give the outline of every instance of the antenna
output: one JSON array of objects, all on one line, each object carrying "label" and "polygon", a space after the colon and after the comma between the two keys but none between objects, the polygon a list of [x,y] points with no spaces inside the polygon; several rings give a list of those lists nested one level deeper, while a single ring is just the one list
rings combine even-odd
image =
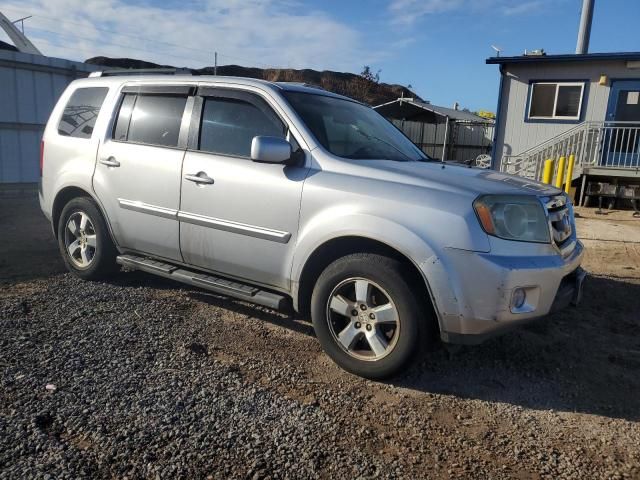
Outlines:
[{"label": "antenna", "polygon": [[15,26],[19,21],[21,25],[21,29],[23,36],[24,34],[24,20],[26,20],[33,17],[32,15],[29,15],[13,21],[12,22]]},{"label": "antenna", "polygon": [[[4,15],[0,11],[0,28],[2,28],[13,42],[19,52],[38,55],[43,55],[24,34]],[[25,19],[20,19],[15,22],[22,21]]]},{"label": "antenna", "polygon": [[502,48],[495,45],[491,45],[491,48],[496,52],[496,56],[499,57],[502,50]]}]

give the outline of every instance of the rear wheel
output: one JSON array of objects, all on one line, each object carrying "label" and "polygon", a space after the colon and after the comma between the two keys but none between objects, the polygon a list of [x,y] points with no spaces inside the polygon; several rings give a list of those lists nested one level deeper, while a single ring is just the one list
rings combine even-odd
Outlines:
[{"label": "rear wheel", "polygon": [[408,363],[420,343],[421,332],[426,323],[426,315],[408,284],[408,276],[402,263],[394,259],[374,254],[352,254],[339,259],[329,265],[319,277],[312,296],[312,320],[316,334],[325,352],[340,366],[351,373],[371,379],[385,378],[400,372]]},{"label": "rear wheel", "polygon": [[112,241],[105,221],[97,207],[91,199],[84,197],[72,199],[65,207],[60,216],[58,224],[58,240],[59,248],[68,270],[81,278],[90,280],[102,278],[115,271],[117,267],[115,260],[117,251]]}]

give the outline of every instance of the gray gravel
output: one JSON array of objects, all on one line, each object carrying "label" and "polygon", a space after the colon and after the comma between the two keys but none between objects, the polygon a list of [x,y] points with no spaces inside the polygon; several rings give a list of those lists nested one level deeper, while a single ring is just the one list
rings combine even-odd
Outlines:
[{"label": "gray gravel", "polygon": [[[527,471],[554,478],[638,478],[640,458],[638,423],[621,419],[569,414],[552,410],[539,411],[517,405],[529,396],[547,398],[550,388],[563,395],[562,375],[535,371],[540,364],[533,361],[530,380],[521,376],[517,389],[505,387],[515,377],[502,357],[511,355],[520,362],[518,337],[496,342],[500,352],[482,360],[487,349],[466,349],[452,357],[445,351],[434,352],[431,359],[392,384],[377,384],[352,377],[331,366],[316,346],[308,325],[281,315],[193,290],[173,290],[176,286],[139,273],[124,273],[109,284],[84,282],[67,275],[21,284],[0,296],[2,384],[0,427],[0,478],[70,478],[74,477],[185,478],[321,478],[452,476],[509,478]],[[470,368],[478,380],[467,388],[471,398],[447,393]],[[482,400],[483,391],[506,390],[503,403]],[[539,374],[547,375],[550,385],[539,384]],[[638,414],[638,405],[628,407],[627,415]],[[447,378],[438,374],[447,363]],[[419,389],[428,384],[432,393]]]},{"label": "gray gravel", "polygon": [[[640,479],[640,249],[633,245],[623,250],[613,242],[590,246],[585,266],[593,273],[586,286],[584,306],[475,347],[431,352],[403,376],[387,383],[368,382],[341,371],[321,352],[308,322],[135,272],[123,272],[108,282],[84,282],[59,272],[54,247],[29,257],[17,238],[38,238],[36,234],[18,227],[10,234],[15,240],[0,249],[0,479],[47,478],[493,478]],[[0,206],[0,232],[13,214]],[[38,227],[48,236],[48,227],[41,221]],[[48,254],[52,265],[41,265]]]},{"label": "gray gravel", "polygon": [[[262,369],[262,363],[243,361],[238,365],[216,359],[211,353],[220,348],[202,339],[202,325],[186,319],[190,309],[183,293],[175,296],[187,305],[168,298],[158,298],[151,289],[82,282],[65,274],[23,299],[11,297],[0,302],[4,335],[0,341],[3,370],[2,416],[0,420],[0,462],[2,477],[29,478],[40,475],[61,478],[68,476],[186,477],[217,476],[261,478],[268,473],[276,478],[317,477],[324,469],[348,476],[372,475],[386,467],[382,460],[341,442],[348,433],[340,420],[330,417],[317,403],[306,405],[251,382],[243,371],[261,370],[277,378],[283,371]],[[297,381],[295,370],[286,373],[289,381]],[[55,385],[55,391],[48,391],[45,385]]]}]

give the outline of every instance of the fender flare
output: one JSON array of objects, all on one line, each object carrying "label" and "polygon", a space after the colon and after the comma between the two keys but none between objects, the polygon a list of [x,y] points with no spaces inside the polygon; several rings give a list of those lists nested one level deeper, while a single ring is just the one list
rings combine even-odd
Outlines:
[{"label": "fender flare", "polygon": [[293,299],[297,307],[301,278],[308,261],[321,246],[333,240],[345,237],[362,237],[379,242],[396,251],[410,261],[420,273],[427,289],[441,329],[443,329],[443,319],[452,315],[459,316],[458,294],[450,279],[442,257],[430,243],[415,232],[405,226],[388,219],[369,214],[353,213],[346,215],[323,215],[322,218],[308,224],[300,231],[292,264],[291,274]]},{"label": "fender flare", "polygon": [[[94,193],[79,185],[71,184],[67,184],[58,190],[55,195],[51,204],[51,221],[54,234],[57,240],[57,226],[55,220],[55,209],[56,203],[63,193],[64,192],[70,190],[78,190],[82,192],[96,204],[105,221],[111,238],[117,249],[118,244],[113,233],[110,221],[104,210],[103,206]],[[61,212],[64,207],[64,205],[62,205]]]}]

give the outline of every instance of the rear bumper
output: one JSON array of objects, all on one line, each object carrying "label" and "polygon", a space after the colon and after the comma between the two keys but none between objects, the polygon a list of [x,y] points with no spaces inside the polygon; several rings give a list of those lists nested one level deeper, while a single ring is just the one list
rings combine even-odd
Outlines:
[{"label": "rear bumper", "polygon": [[[443,302],[448,309],[438,308],[442,341],[449,343],[476,344],[512,328],[537,320],[553,312],[579,302],[586,273],[580,266],[584,252],[584,246],[578,241],[574,250],[566,259],[557,254],[531,257],[506,257],[480,253],[456,251],[449,254],[447,271],[457,273],[450,276],[452,294]],[[526,293],[526,300],[523,306],[518,308],[513,306],[512,301],[515,289],[523,289]]]},{"label": "rear bumper", "polygon": [[39,187],[38,195],[39,203],[41,210],[45,216],[50,222],[51,220],[51,213],[46,207],[45,201],[42,189],[42,180],[40,180]]}]

